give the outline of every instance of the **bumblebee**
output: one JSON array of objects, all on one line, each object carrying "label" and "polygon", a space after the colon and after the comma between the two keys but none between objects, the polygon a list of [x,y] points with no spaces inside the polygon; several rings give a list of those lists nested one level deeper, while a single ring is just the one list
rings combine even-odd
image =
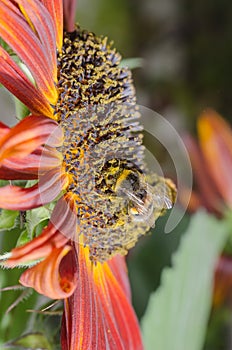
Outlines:
[{"label": "bumblebee", "polygon": [[166,209],[171,209],[175,202],[176,198],[176,189],[171,180],[159,176],[155,174],[147,176],[134,164],[126,160],[112,159],[104,165],[102,170],[103,174],[103,179],[101,182],[101,187],[105,193],[112,193],[119,197],[124,198],[127,205],[128,214],[132,219],[133,221],[142,222],[146,222],[150,227],[154,226],[156,218],[163,214]]}]

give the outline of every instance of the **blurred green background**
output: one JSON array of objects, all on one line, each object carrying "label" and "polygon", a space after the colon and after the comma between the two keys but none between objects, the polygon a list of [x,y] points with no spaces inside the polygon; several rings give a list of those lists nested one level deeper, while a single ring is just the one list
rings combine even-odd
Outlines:
[{"label": "blurred green background", "polygon": [[[231,97],[232,55],[232,2],[225,0],[120,0],[78,0],[77,13],[77,20],[83,28],[93,31],[97,34],[107,35],[111,39],[124,58],[130,58],[137,57],[142,58],[142,67],[133,70],[133,76],[137,94],[138,103],[147,106],[164,116],[180,133],[187,130],[194,133],[196,118],[206,107],[214,108],[226,118],[231,121],[232,101]],[[159,285],[161,272],[165,266],[170,264],[172,253],[177,249],[180,239],[190,219],[186,214],[181,222],[172,233],[167,235],[163,233],[166,217],[159,219],[157,224],[151,235],[142,239],[136,247],[129,253],[128,260],[129,272],[131,280],[134,306],[139,318],[143,315],[151,292]],[[212,324],[205,348],[209,350],[226,350],[229,327],[225,310],[220,312],[210,320]],[[0,98],[0,119],[10,124],[15,123],[13,103],[10,96],[2,88]],[[16,330],[11,332],[11,336],[19,336],[21,332]],[[8,280],[8,284],[16,283]],[[17,278],[14,273],[12,279]],[[7,309],[5,304],[2,310]]]}]

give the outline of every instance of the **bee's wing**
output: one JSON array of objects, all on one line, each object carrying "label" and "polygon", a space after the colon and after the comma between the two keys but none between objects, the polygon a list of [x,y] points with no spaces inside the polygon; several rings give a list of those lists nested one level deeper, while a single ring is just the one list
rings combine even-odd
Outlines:
[{"label": "bee's wing", "polygon": [[165,183],[167,182],[161,180],[161,181],[156,183],[156,184],[152,189],[153,196],[153,200],[154,208],[161,209],[170,209],[173,207],[174,203],[173,193],[171,188],[168,183]]}]

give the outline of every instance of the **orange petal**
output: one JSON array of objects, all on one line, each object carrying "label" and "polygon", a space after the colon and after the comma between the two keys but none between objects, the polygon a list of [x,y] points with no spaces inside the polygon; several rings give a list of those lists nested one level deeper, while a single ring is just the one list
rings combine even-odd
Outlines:
[{"label": "orange petal", "polygon": [[66,246],[59,248],[54,248],[49,256],[44,260],[31,268],[27,270],[22,274],[20,279],[20,283],[27,287],[34,288],[37,292],[46,296],[52,299],[61,299],[66,298],[73,294],[77,284],[77,277],[76,264],[75,259],[73,255],[71,246]]},{"label": "orange petal", "polygon": [[55,26],[56,34],[56,41],[58,50],[60,51],[62,47],[63,43],[63,0],[41,0],[41,1],[45,6],[48,10],[53,20]]},{"label": "orange petal", "polygon": [[4,264],[9,267],[13,267],[19,264],[34,260],[41,258],[47,257],[52,251],[54,247],[59,248],[65,245],[69,239],[70,236],[73,235],[76,230],[76,213],[72,207],[72,203],[68,202],[65,197],[61,197],[57,203],[53,211],[50,221],[48,225],[39,236],[34,238],[33,240],[22,246],[16,248],[12,250],[10,258]]},{"label": "orange petal", "polygon": [[57,69],[56,52],[56,48],[55,29],[53,21],[49,13],[45,7],[40,1],[36,0],[14,0],[19,5],[21,10],[23,9],[23,15],[24,13],[31,23],[35,32],[38,36],[43,46],[46,51],[46,55],[48,59],[48,62],[50,66],[50,69],[53,73],[53,78],[55,82],[57,78]]},{"label": "orange petal", "polygon": [[129,300],[131,299],[131,293],[129,281],[127,273],[127,268],[125,260],[125,258],[120,255],[116,255],[114,258],[108,261],[108,264],[111,270],[119,284],[121,286]]},{"label": "orange petal", "polygon": [[55,169],[48,172],[41,177],[39,183],[29,188],[20,188],[22,187],[8,185],[0,188],[0,208],[14,210],[26,210],[36,208],[40,206],[44,205],[54,200],[60,193],[63,190],[67,187],[69,181],[66,175],[61,173],[59,169]]},{"label": "orange petal", "polygon": [[38,38],[28,23],[24,18],[16,5],[14,6],[9,0],[0,0],[0,35],[2,38],[13,50],[26,65],[29,69],[38,87],[51,104],[55,104],[57,99],[57,91],[54,84],[53,75],[49,65],[49,60],[46,54],[46,51]]},{"label": "orange petal", "polygon": [[194,204],[195,200],[200,200],[200,204],[204,206],[210,211],[214,212],[219,213],[223,210],[222,200],[220,194],[217,189],[211,176],[210,170],[205,163],[203,155],[201,150],[196,141],[190,136],[186,135],[184,139],[185,144],[189,153],[190,158],[194,174],[198,192],[199,192],[200,198],[194,198],[194,192],[192,198],[192,203],[189,204]]},{"label": "orange petal", "polygon": [[4,124],[5,123],[0,122],[0,139],[4,136],[9,132],[9,127]]},{"label": "orange petal", "polygon": [[0,163],[7,159],[14,157],[22,158],[26,156],[35,150],[39,146],[45,143],[51,146],[57,147],[62,145],[63,137],[62,131],[58,124],[54,121],[49,118],[38,116],[30,116],[25,118],[21,121],[0,139]]},{"label": "orange petal", "polygon": [[[62,349],[122,349],[134,349],[139,350],[143,348],[138,322],[131,305],[130,301],[125,293],[125,283],[123,288],[119,282],[127,278],[123,263],[123,269],[118,268],[117,274],[121,275],[119,280],[116,279],[114,262],[94,265],[89,261],[88,254],[88,249],[79,246],[77,255],[78,263],[78,283],[73,295],[65,301],[65,308],[63,320],[61,337]],[[123,257],[117,257],[118,262]]]},{"label": "orange petal", "polygon": [[217,113],[212,110],[208,110],[199,117],[198,123],[198,127],[199,139],[202,151],[207,165],[210,173],[221,195],[229,206],[232,206],[232,188],[231,184],[232,164],[232,131],[228,124]]},{"label": "orange petal", "polygon": [[41,114],[45,116],[53,118],[53,110],[48,101],[38,88],[37,88],[31,83],[27,77],[13,60],[7,52],[0,47],[0,82],[13,94],[28,107],[31,112],[35,114]]}]

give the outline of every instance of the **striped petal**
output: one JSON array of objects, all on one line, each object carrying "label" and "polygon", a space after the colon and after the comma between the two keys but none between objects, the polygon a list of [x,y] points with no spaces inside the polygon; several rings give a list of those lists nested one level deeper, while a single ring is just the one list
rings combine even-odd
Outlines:
[{"label": "striped petal", "polygon": [[62,163],[62,156],[59,152],[54,149],[50,149],[47,147],[41,147],[37,149],[37,150],[23,158],[11,158],[4,161],[4,165],[0,167],[0,179],[5,180],[25,180],[36,179],[47,171],[52,170],[50,169],[61,167]]},{"label": "striped petal", "polygon": [[68,201],[66,197],[62,197],[57,203],[52,214],[50,221],[48,225],[39,236],[35,238],[31,241],[24,245],[16,248],[12,250],[10,258],[5,262],[5,266],[12,267],[16,266],[19,264],[38,259],[46,257],[51,254],[54,248],[60,248],[64,246],[68,241],[70,236],[73,235],[76,230],[76,214],[75,209],[72,202],[68,199]]},{"label": "striped petal", "polygon": [[40,178],[39,183],[29,188],[23,188],[16,186],[9,185],[4,187],[0,187],[0,208],[14,210],[26,210],[36,208],[40,206],[44,205],[54,200],[60,193],[63,190],[68,186],[69,181],[66,175],[61,173],[59,169],[55,169],[48,172]]},{"label": "striped petal", "polygon": [[[13,172],[21,174],[35,175],[36,176],[32,178],[38,178],[38,176],[43,174],[47,171],[52,170],[50,169],[61,167],[63,158],[61,154],[55,149],[43,146],[45,147],[40,147],[30,154],[22,158],[17,158],[11,157],[10,159],[4,160],[4,166],[0,168],[0,179],[6,179],[11,180],[9,174],[3,169],[9,169],[13,174]],[[7,178],[3,177],[1,176],[6,176]]]},{"label": "striped petal", "polygon": [[45,143],[51,146],[57,147],[62,145],[63,137],[62,131],[56,122],[48,118],[40,116],[30,116],[25,118],[14,127],[0,139],[0,163],[7,159],[14,157],[22,158],[26,156],[35,150],[39,146]]},{"label": "striped petal", "polygon": [[0,82],[13,94],[28,107],[31,112],[35,114],[41,114],[45,116],[53,118],[53,110],[49,103],[47,99],[41,92],[38,88],[36,88],[13,60],[7,52],[0,47]]},{"label": "striped petal", "polygon": [[55,104],[57,99],[57,91],[54,84],[53,73],[50,68],[49,59],[46,54],[46,50],[29,24],[22,15],[18,8],[9,1],[7,0],[0,0],[0,15],[1,19],[0,24],[0,35],[2,38],[13,50],[26,65],[29,69],[39,89],[51,104]]},{"label": "striped petal", "polygon": [[77,275],[75,258],[74,257],[71,246],[66,245],[66,246],[59,248],[54,248],[49,256],[44,260],[31,268],[27,270],[22,274],[20,279],[20,283],[27,287],[31,287],[35,289],[38,293],[42,294],[52,299],[61,299],[66,298],[73,294],[77,284]]},{"label": "striped petal", "polygon": [[[143,349],[140,332],[137,320],[129,299],[125,293],[124,288],[120,285],[120,281],[126,278],[126,273],[124,267],[121,271],[119,264],[116,275],[122,275],[118,281],[116,278],[115,271],[116,265],[114,262],[94,265],[88,260],[88,249],[79,245],[77,254],[78,260],[78,284],[76,289],[72,296],[65,301],[65,308],[62,326],[61,340],[62,346],[62,350],[81,349],[85,350],[90,349],[111,349],[124,350],[128,349],[139,350]],[[118,261],[123,257],[117,257]]]},{"label": "striped petal", "polygon": [[232,130],[226,122],[216,112],[209,110],[202,114],[199,118],[198,122],[198,126],[199,140],[201,147],[205,160],[215,184],[217,186],[218,190],[228,206],[232,207],[232,188],[231,184],[232,164]]},{"label": "striped petal", "polygon": [[19,5],[21,10],[23,9],[23,13],[26,13],[26,15],[29,19],[32,25],[35,32],[38,36],[46,53],[48,59],[48,63],[50,66],[50,70],[53,74],[53,78],[55,82],[57,78],[57,72],[56,49],[55,28],[51,17],[48,11],[39,0],[14,0]]},{"label": "striped petal", "polygon": [[58,50],[60,51],[62,47],[63,41],[63,0],[41,0],[41,1],[45,6],[48,10],[53,20],[55,26],[56,36],[56,41]]},{"label": "striped petal", "polygon": [[121,257],[123,256],[117,255],[114,258],[108,261],[108,264],[112,272],[119,284],[122,288],[124,292],[129,300],[131,299],[131,293],[129,281],[127,273],[127,268],[125,260],[126,259]]}]

